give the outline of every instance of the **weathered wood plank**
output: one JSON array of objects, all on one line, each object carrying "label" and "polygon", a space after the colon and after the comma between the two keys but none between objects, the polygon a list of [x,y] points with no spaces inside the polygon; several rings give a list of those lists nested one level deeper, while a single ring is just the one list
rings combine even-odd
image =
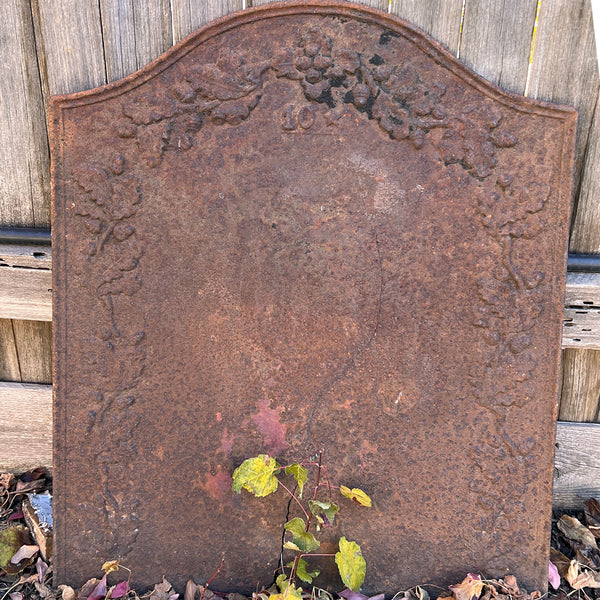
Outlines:
[{"label": "weathered wood plank", "polygon": [[[553,0],[549,2],[542,2],[528,87],[528,96],[573,105],[578,109],[579,113],[575,171],[575,198],[576,209],[573,221],[570,248],[572,252],[597,252],[600,248],[600,222],[598,218],[596,196],[600,172],[592,161],[597,152],[599,127],[592,124],[599,91],[599,81],[592,19],[591,4],[589,0]],[[595,420],[598,412],[598,399],[600,388],[597,375],[600,371],[600,352],[589,350],[568,349],[563,355],[563,389],[561,403],[561,414],[569,415],[569,420]]]},{"label": "weathered wood plank", "polygon": [[564,312],[562,348],[578,348],[597,349],[600,343],[600,307],[596,308],[590,307],[565,307]]},{"label": "weathered wood plank", "polygon": [[5,225],[48,226],[50,219],[49,188],[49,157],[44,109],[38,68],[29,0],[14,0],[3,3],[0,22],[0,36],[2,52],[0,85],[0,183],[0,222]]},{"label": "weathered wood plank", "polygon": [[51,350],[52,326],[50,322],[26,320],[12,320],[13,330],[14,330],[22,382],[33,383],[52,383],[52,354]]},{"label": "weathered wood plank", "polygon": [[569,273],[565,299],[563,338],[562,344],[563,348],[581,348],[596,349],[600,347],[600,274],[590,273]]},{"label": "weathered wood plank", "polygon": [[463,0],[432,0],[425,2],[421,0],[391,0],[390,12],[402,18],[415,25],[433,37],[456,55],[458,50],[460,35],[460,28]]},{"label": "weathered wood plank", "polygon": [[[353,0],[360,4],[364,4],[387,12],[389,3],[388,0]],[[246,5],[257,6],[274,2],[279,0],[250,0]]]},{"label": "weathered wood plank", "polygon": [[52,282],[51,271],[47,270],[13,267],[0,267],[0,318],[23,319],[28,319],[46,321],[51,321],[52,317],[51,306],[51,296]]},{"label": "weathered wood plank", "polygon": [[[572,105],[579,111],[577,148],[576,153],[576,174],[575,189],[578,189],[592,119],[599,89],[599,80],[592,19],[591,4],[589,0],[553,0],[549,2],[542,2],[541,6],[528,88],[528,96],[535,98]],[[578,243],[571,246],[573,252],[590,252],[594,249]],[[580,219],[586,215],[578,215]]]},{"label": "weathered wood plank", "polygon": [[169,0],[129,0],[125,3],[121,0],[100,0],[101,16],[107,78],[109,82],[114,81],[134,72],[153,60],[173,45],[173,35],[170,4]]},{"label": "weathered wood plank", "polygon": [[2,382],[0,386],[0,404],[3,408],[0,412],[0,429],[3,433],[0,437],[0,470],[9,471],[16,471],[25,470],[39,466],[50,467],[52,463],[52,388],[48,385],[39,385]]},{"label": "weathered wood plank", "polygon": [[174,42],[178,42],[198,28],[214,19],[229,13],[241,10],[244,6],[243,0],[210,0],[203,2],[199,2],[195,0],[171,0],[171,4],[173,24],[173,34]]},{"label": "weathered wood plank", "polygon": [[[0,291],[0,317],[40,320],[51,320],[51,312],[50,273],[37,272],[32,268],[51,269],[51,249],[47,246],[36,246],[0,245],[0,286],[4,280],[6,284]],[[569,273],[567,280],[563,342],[563,348],[600,348],[600,274],[584,273]],[[30,303],[32,293],[36,301]],[[16,268],[4,271],[7,266]],[[16,281],[18,285],[9,285]]]},{"label": "weathered wood plank", "polygon": [[600,424],[558,422],[557,430],[553,500],[554,507],[577,509],[582,509],[584,500],[590,497],[600,498]]},{"label": "weathered wood plank", "polygon": [[562,395],[559,410],[559,419],[567,421],[593,422],[598,420],[598,399],[600,395],[600,370],[598,366],[600,359],[600,352],[596,350],[583,350],[568,348],[563,351],[562,372]]},{"label": "weathered wood plank", "polygon": [[27,267],[37,269],[45,269],[50,270],[52,266],[52,255],[50,246],[41,245],[29,246],[17,244],[5,245],[0,245],[0,267],[10,266],[11,267]]},{"label": "weathered wood plank", "polygon": [[600,193],[600,170],[598,166],[600,162],[600,108],[596,102],[592,121],[587,138],[582,164],[579,192],[576,201],[576,208],[571,229],[570,247],[574,252],[589,253],[600,253],[600,204],[598,200]]},{"label": "weathered wood plank", "polygon": [[9,319],[0,319],[0,381],[21,381],[21,375],[13,327],[13,322]]},{"label": "weathered wood plank", "polygon": [[71,0],[33,0],[36,41],[42,77],[46,84],[48,94],[62,94],[85,90],[105,84],[107,81],[104,58],[101,17],[98,0],[79,0],[75,3]]},{"label": "weathered wood plank", "polygon": [[600,273],[576,273],[567,273],[567,282],[565,300],[565,306],[600,306]]},{"label": "weathered wood plank", "polygon": [[525,91],[529,62],[531,45],[537,8],[537,0],[507,0],[503,2],[491,2],[487,0],[466,0],[462,36],[460,44],[460,60],[485,78],[499,85],[503,88],[521,94]]}]

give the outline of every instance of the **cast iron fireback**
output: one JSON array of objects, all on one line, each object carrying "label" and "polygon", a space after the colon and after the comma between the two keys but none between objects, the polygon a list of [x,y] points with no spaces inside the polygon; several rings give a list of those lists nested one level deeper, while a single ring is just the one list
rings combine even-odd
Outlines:
[{"label": "cast iron fireback", "polygon": [[[334,532],[325,532],[324,553],[341,534],[360,543],[368,565],[364,592],[395,591],[427,581],[443,585],[461,580],[469,570],[499,577],[510,572],[529,588],[546,588],[554,435],[575,117],[574,111],[507,94],[469,71],[430,38],[392,16],[347,2],[309,2],[269,5],[223,18],[201,29],[140,72],[104,88],[51,99],[54,199],[56,576],[59,583],[81,584],[107,560],[119,558],[133,571],[133,584],[144,588],[166,577],[181,589],[188,577],[204,583],[226,555],[215,589],[250,592],[271,582],[278,566],[288,501],[284,494],[262,499],[231,492],[231,473],[244,459],[265,452],[285,462],[301,460],[323,448],[331,479],[362,488],[373,498],[373,509],[345,506]],[[342,589],[341,581],[326,575],[332,589]]]}]

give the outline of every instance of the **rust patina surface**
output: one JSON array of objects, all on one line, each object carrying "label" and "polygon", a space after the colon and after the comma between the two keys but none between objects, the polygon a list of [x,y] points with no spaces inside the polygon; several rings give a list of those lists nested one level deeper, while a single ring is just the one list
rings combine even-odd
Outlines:
[{"label": "rust patina surface", "polygon": [[225,554],[225,567],[214,583],[216,589],[250,591],[270,582],[277,567],[288,504],[284,494],[261,500],[231,492],[231,472],[247,457],[267,452],[285,461],[300,460],[323,448],[332,479],[363,488],[374,499],[371,511],[345,506],[335,533],[360,542],[368,565],[365,592],[396,591],[422,582],[453,583],[472,570],[499,577],[511,571],[529,588],[546,586],[554,433],[575,112],[503,93],[461,66],[435,42],[399,20],[354,4],[308,2],[264,7],[226,18],[205,27],[145,69],[114,85],[52,100],[54,179],[56,572],[59,582],[80,583],[97,571],[104,560],[119,558],[133,570],[133,585],[148,586],[164,575],[180,588],[190,576],[206,582]]}]

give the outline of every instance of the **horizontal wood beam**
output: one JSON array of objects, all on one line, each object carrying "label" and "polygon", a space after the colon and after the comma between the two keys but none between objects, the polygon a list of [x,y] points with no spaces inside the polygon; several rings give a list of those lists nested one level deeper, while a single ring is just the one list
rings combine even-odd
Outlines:
[{"label": "horizontal wood beam", "polygon": [[48,385],[31,384],[0,382],[0,432],[0,471],[23,471],[40,466],[49,468],[52,464],[52,386]]},{"label": "horizontal wood beam", "polygon": [[557,430],[553,497],[553,505],[560,508],[581,509],[584,500],[590,497],[600,498],[600,423],[575,423],[559,422]]},{"label": "horizontal wood beam", "polygon": [[[44,321],[52,321],[51,269],[52,263],[51,246],[39,245],[26,246],[14,245],[0,245],[0,318],[5,318]],[[568,273],[564,317],[563,348],[571,348],[600,349],[600,273]]]},{"label": "horizontal wood beam", "polygon": [[23,320],[52,321],[52,258],[51,247],[47,245],[32,245],[2,244],[0,248],[0,318]]},{"label": "horizontal wood beam", "polygon": [[568,273],[563,324],[563,348],[575,348],[600,349],[600,273]]},{"label": "horizontal wood beam", "polygon": [[[39,466],[52,467],[52,386],[44,385],[0,382],[0,432],[0,471],[20,471]],[[575,423],[559,422],[557,429],[553,501],[554,507],[581,509],[583,500],[593,496],[600,498],[600,423]]]}]

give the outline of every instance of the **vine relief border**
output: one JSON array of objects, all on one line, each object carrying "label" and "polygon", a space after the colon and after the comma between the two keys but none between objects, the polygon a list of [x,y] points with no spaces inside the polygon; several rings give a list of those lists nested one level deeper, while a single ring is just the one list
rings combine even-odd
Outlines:
[{"label": "vine relief border", "polygon": [[114,482],[120,482],[119,489],[130,479],[129,470],[138,453],[133,433],[141,418],[135,411],[135,389],[144,372],[146,360],[144,322],[124,321],[119,315],[120,297],[135,295],[143,285],[138,267],[145,251],[135,228],[135,218],[142,198],[141,183],[138,177],[127,172],[127,161],[123,155],[117,153],[106,167],[88,165],[76,169],[74,175],[77,188],[74,213],[81,218],[88,235],[88,244],[82,248],[94,295],[101,301],[105,315],[104,323],[85,340],[87,351],[83,359],[89,371],[80,378],[84,387],[89,380],[89,374],[93,373],[92,381],[102,381],[101,390],[92,390],[87,423],[87,433],[93,441],[102,491],[93,499],[93,507],[102,526],[86,533],[86,540],[80,544],[79,551],[94,557],[124,556],[132,551],[139,531],[137,509],[139,502],[133,484],[126,486],[126,494],[114,491]]},{"label": "vine relief border", "polygon": [[[321,28],[311,27],[295,46],[284,47],[271,59],[249,64],[242,54],[230,49],[222,49],[215,63],[191,66],[183,80],[165,89],[161,96],[142,94],[123,109],[125,119],[117,128],[118,137],[134,139],[139,151],[151,168],[160,165],[165,150],[188,151],[195,143],[195,135],[207,123],[236,126],[248,118],[259,103],[264,91],[265,74],[272,71],[277,78],[292,80],[300,85],[306,100],[326,106],[325,118],[331,126],[335,125],[348,107],[365,114],[394,140],[407,140],[417,149],[422,149],[432,129],[441,128],[444,132],[437,151],[447,165],[458,163],[477,179],[486,179],[496,169],[496,149],[513,147],[518,141],[514,134],[501,128],[502,112],[487,105],[468,106],[457,112],[444,103],[445,87],[439,83],[423,81],[417,69],[411,64],[390,65],[378,54],[368,57],[347,48],[337,48]],[[289,129],[284,120],[283,129]]]}]

